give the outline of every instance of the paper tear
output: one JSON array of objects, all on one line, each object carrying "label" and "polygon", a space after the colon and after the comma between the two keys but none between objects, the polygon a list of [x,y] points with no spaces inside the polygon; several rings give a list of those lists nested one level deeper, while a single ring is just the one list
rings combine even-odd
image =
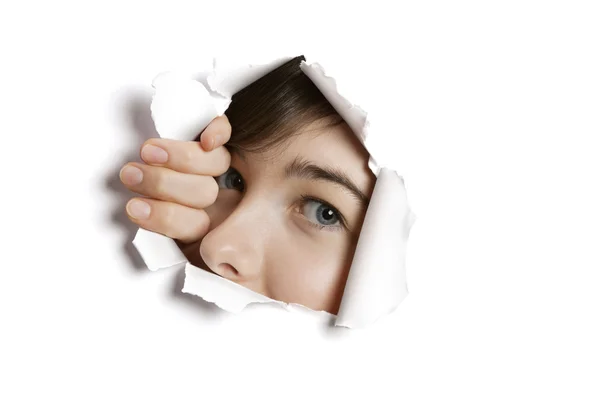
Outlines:
[{"label": "paper tear", "polygon": [[185,268],[185,280],[182,292],[198,296],[208,302],[214,303],[223,310],[234,313],[240,313],[249,303],[265,303],[272,302],[284,305],[285,303],[276,301],[220,276],[206,271],[193,265],[188,262]]},{"label": "paper tear", "polygon": [[216,116],[220,115],[212,96],[202,83],[192,79],[188,76],[173,72],[165,72],[160,74],[154,79],[152,84],[155,90],[151,105],[151,114],[160,137],[181,140],[193,140]]},{"label": "paper tear", "polygon": [[394,171],[382,168],[378,177],[363,224],[342,299],[336,325],[350,327],[364,327],[374,322],[382,316],[392,311],[408,294],[405,265],[406,247],[409,231],[416,216],[409,209],[402,178]]},{"label": "paper tear", "polygon": [[148,268],[152,271],[156,271],[163,268],[185,265],[188,261],[173,239],[167,237],[144,229],[140,228],[136,233],[132,243],[136,248]]},{"label": "paper tear", "polygon": [[211,90],[227,99],[231,99],[233,95],[253,82],[292,59],[294,57],[283,57],[267,63],[261,64],[251,64],[239,65],[239,63],[231,63],[221,62],[221,66],[216,59],[213,62],[213,71],[207,78],[208,85]]},{"label": "paper tear", "polygon": [[[408,294],[405,266],[406,246],[410,230],[416,219],[408,204],[403,178],[396,171],[383,167],[390,164],[376,158],[368,140],[371,134],[368,113],[339,93],[335,79],[327,75],[321,65],[302,62],[301,69],[315,84],[365,146],[370,155],[369,166],[377,177],[375,186],[362,228],[335,325],[351,328],[364,327],[393,311]],[[153,82],[155,90],[151,108],[157,131],[161,137],[182,140],[193,140],[215,117],[224,113],[236,92],[292,58],[288,56],[263,65],[219,66],[215,59],[213,71],[207,77],[208,88],[187,76],[169,72],[158,75]],[[250,303],[276,303],[291,311],[306,310],[322,315],[325,311],[314,311],[300,305],[284,303],[264,296],[226,279],[198,268],[189,263],[172,239],[140,228],[133,242],[150,270],[186,264],[186,275],[183,292],[196,295],[226,311],[239,313]]]}]

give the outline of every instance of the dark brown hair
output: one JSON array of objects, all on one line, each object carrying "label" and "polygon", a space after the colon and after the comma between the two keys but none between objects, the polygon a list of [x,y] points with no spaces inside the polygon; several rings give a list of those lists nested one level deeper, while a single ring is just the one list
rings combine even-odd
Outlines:
[{"label": "dark brown hair", "polygon": [[248,152],[259,153],[282,145],[290,138],[297,134],[301,129],[314,122],[323,120],[325,126],[334,126],[343,122],[342,118],[314,84],[304,73],[300,68],[301,61],[305,61],[304,56],[298,56],[282,65],[233,95],[231,104],[225,113],[232,127],[231,139],[225,146],[231,151],[241,150]]}]

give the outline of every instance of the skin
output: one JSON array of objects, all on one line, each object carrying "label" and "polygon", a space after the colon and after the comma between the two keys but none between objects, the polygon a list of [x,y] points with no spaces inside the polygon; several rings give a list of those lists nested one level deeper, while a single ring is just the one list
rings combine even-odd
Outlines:
[{"label": "skin", "polygon": [[[317,122],[306,127],[281,148],[275,148],[261,154],[228,152],[222,145],[229,139],[232,131],[225,116],[215,119],[203,132],[200,143],[151,138],[142,148],[141,156],[145,163],[128,163],[121,172],[121,180],[132,191],[144,195],[150,211],[146,218],[132,216],[135,206],[130,203],[143,200],[135,197],[126,205],[130,219],[140,226],[178,240],[191,263],[271,298],[337,314],[346,280],[375,179],[368,166],[368,153],[346,124],[325,128]],[[362,198],[338,182],[333,182],[320,175],[301,174],[300,170],[309,164],[343,174]],[[133,166],[142,170],[143,180],[136,184],[126,166]],[[147,145],[157,146],[168,154],[161,159],[153,156]]]}]

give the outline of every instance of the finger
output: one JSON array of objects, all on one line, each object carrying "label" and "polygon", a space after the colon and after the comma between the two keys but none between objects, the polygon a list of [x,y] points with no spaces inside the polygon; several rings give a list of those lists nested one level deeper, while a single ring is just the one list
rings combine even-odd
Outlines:
[{"label": "finger", "polygon": [[218,195],[219,189],[218,184],[214,178],[210,176],[189,174],[179,172],[166,168],[146,165],[141,163],[136,163],[132,162],[124,166],[120,172],[120,179],[129,189],[137,193],[154,199],[177,203],[186,206],[199,209],[207,207],[214,203]]},{"label": "finger", "polygon": [[205,151],[198,142],[192,141],[182,141],[170,139],[153,138],[146,141],[142,147],[140,154],[143,161],[150,165],[161,166],[183,173],[202,175],[218,176],[226,172],[230,165],[231,160],[231,156],[228,150],[222,146],[210,152]]},{"label": "finger", "polygon": [[226,114],[215,118],[211,122],[203,131],[200,138],[200,142],[206,151],[211,151],[223,145],[228,142],[231,136],[231,126]]},{"label": "finger", "polygon": [[126,211],[130,220],[142,228],[151,231],[158,233],[171,238],[179,240],[184,243],[190,243],[202,239],[208,231],[210,223],[207,213],[203,210],[194,209],[179,204],[146,198],[133,198],[126,204]]}]

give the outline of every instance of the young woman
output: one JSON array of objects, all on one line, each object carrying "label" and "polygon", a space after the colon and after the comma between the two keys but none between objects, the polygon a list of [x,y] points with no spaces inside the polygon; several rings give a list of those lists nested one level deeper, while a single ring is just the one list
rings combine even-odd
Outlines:
[{"label": "young woman", "polygon": [[126,206],[130,219],[142,227],[177,239],[191,263],[276,300],[303,305],[313,309],[337,313],[366,210],[375,182],[375,177],[368,167],[369,155],[353,132],[299,67],[303,57],[296,57],[235,94],[225,116],[216,118],[194,142],[181,142],[164,139],[151,139],[142,148],[141,155],[146,164],[130,163],[121,171],[121,179],[130,189],[149,197],[134,199]]}]

